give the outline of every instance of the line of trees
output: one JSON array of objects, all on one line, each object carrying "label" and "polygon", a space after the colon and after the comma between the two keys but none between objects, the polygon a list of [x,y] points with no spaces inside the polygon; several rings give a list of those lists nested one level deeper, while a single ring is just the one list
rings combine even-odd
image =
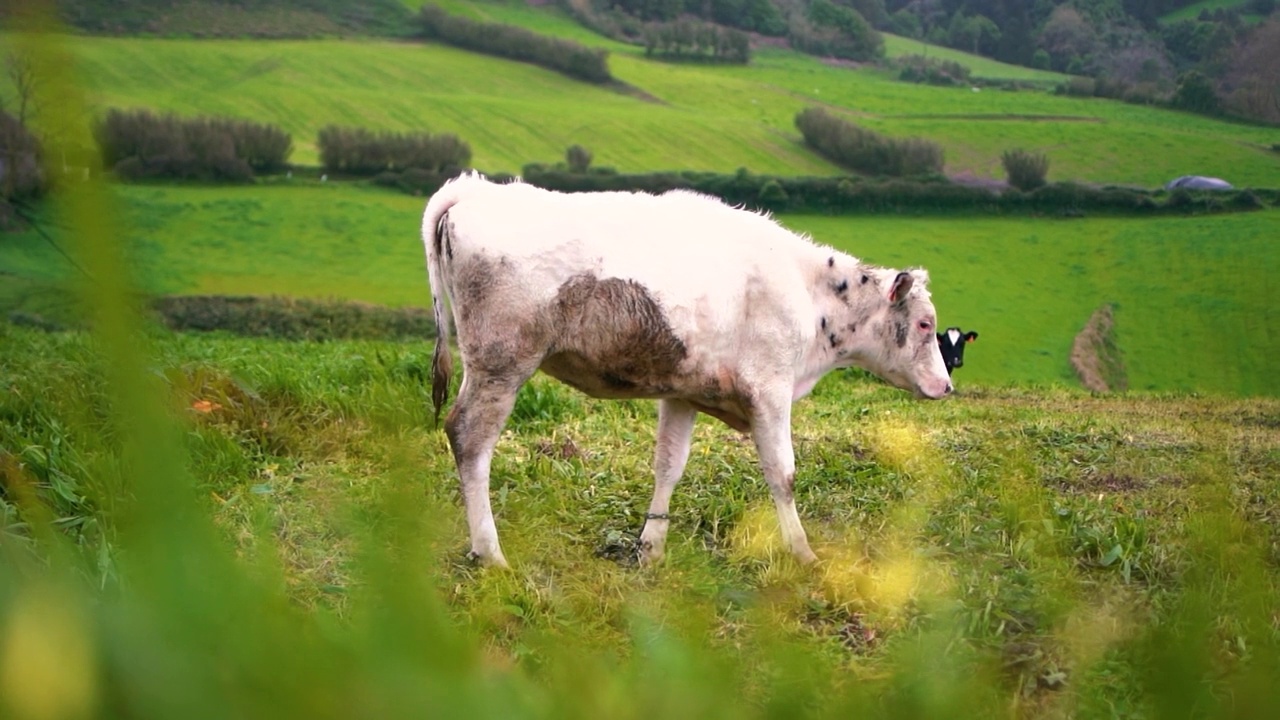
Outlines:
[{"label": "line of trees", "polygon": [[695,59],[736,64],[748,64],[751,56],[749,37],[743,32],[711,23],[682,18],[676,21],[648,23],[644,24],[643,37],[646,56],[676,59]]},{"label": "line of trees", "polygon": [[890,138],[842,119],[820,107],[809,107],[797,114],[795,123],[808,145],[821,154],[836,163],[855,171],[871,175],[894,176],[913,176],[940,173],[944,165],[944,152],[938,144],[919,138]]},{"label": "line of trees", "polygon": [[416,18],[420,36],[470,50],[535,64],[574,78],[594,83],[607,83],[613,80],[607,64],[607,52],[601,49],[589,48],[576,42],[545,36],[519,27],[503,24],[482,22],[459,16],[451,15],[437,5],[425,4]]},{"label": "line of trees", "polygon": [[124,179],[169,178],[242,182],[251,180],[255,173],[270,173],[285,170],[292,148],[291,136],[276,126],[235,119],[211,117],[182,118],[172,114],[161,115],[147,110],[129,110],[112,109],[93,127],[94,135],[100,151],[103,164]]},{"label": "line of trees", "polygon": [[331,126],[321,128],[318,137],[318,146],[323,166],[327,171],[358,175],[373,175],[386,171],[403,171],[411,168],[432,173],[451,173],[466,167],[471,160],[471,149],[468,143],[453,134],[375,132],[364,128]]}]

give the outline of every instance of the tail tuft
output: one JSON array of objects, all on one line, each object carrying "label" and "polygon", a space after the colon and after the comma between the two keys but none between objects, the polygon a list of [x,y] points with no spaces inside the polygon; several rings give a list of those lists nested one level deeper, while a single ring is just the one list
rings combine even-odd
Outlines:
[{"label": "tail tuft", "polygon": [[437,340],[432,359],[432,399],[434,410],[434,419],[435,427],[439,428],[439,421],[441,410],[448,401],[453,362],[448,345],[447,335],[437,336]]}]

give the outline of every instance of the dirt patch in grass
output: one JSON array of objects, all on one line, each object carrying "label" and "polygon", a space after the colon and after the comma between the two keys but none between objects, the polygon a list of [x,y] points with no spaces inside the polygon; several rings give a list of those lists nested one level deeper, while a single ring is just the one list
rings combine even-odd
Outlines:
[{"label": "dirt patch in grass", "polygon": [[1146,477],[1125,473],[1100,472],[1080,475],[1069,480],[1061,479],[1054,484],[1063,492],[1088,494],[1097,493],[1122,494],[1139,492],[1156,486],[1181,487],[1185,485],[1185,480],[1180,477],[1165,475],[1154,477]]},{"label": "dirt patch in grass", "polygon": [[826,607],[810,607],[804,618],[805,624],[818,635],[835,639],[849,652],[856,655],[864,655],[870,652],[877,644],[880,638],[878,632],[864,623],[862,614],[842,608]]},{"label": "dirt patch in grass", "polygon": [[1091,391],[1101,393],[1127,390],[1128,382],[1119,348],[1114,337],[1115,325],[1113,305],[1107,304],[1097,309],[1074,340],[1070,356],[1070,362],[1082,384]]},{"label": "dirt patch in grass", "polygon": [[583,457],[584,453],[571,438],[566,437],[559,444],[548,438],[539,439],[534,448],[535,453],[556,459],[567,460]]}]

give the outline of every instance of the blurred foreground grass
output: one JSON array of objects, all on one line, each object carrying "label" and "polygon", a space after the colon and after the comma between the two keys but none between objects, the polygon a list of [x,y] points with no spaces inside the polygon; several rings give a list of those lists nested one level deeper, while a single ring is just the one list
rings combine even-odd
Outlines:
[{"label": "blurred foreground grass", "polygon": [[[4,518],[0,590],[0,703],[11,717],[382,716],[781,716],[1273,716],[1280,665],[1280,486],[1280,401],[1137,395],[1105,398],[1052,389],[981,389],[941,403],[922,404],[851,372],[828,379],[797,411],[798,503],[823,563],[801,569],[783,549],[750,444],[726,428],[700,422],[689,470],[676,495],[668,561],[659,568],[639,569],[630,560],[649,492],[654,413],[649,403],[594,402],[540,377],[524,390],[494,463],[494,502],[513,572],[485,572],[464,563],[465,529],[443,433],[431,428],[425,386],[430,344],[277,342],[132,329],[118,337],[0,327],[0,503]],[[112,342],[147,348],[138,366],[112,368]],[[119,375],[131,375],[134,395],[122,396]]]}]

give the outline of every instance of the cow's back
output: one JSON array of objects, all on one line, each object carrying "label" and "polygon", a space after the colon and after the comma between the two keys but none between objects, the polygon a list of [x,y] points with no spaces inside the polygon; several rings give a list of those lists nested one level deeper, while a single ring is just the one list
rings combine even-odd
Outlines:
[{"label": "cow's back", "polygon": [[554,295],[555,288],[581,274],[635,281],[668,302],[684,306],[709,298],[725,303],[742,290],[743,279],[766,271],[777,275],[796,251],[812,250],[812,245],[762,216],[728,207],[716,199],[679,191],[659,196],[621,192],[567,194],[549,191],[520,183],[504,185],[484,182],[473,185],[449,211],[454,254],[480,254],[492,259],[509,258],[514,282],[533,297]]}]

